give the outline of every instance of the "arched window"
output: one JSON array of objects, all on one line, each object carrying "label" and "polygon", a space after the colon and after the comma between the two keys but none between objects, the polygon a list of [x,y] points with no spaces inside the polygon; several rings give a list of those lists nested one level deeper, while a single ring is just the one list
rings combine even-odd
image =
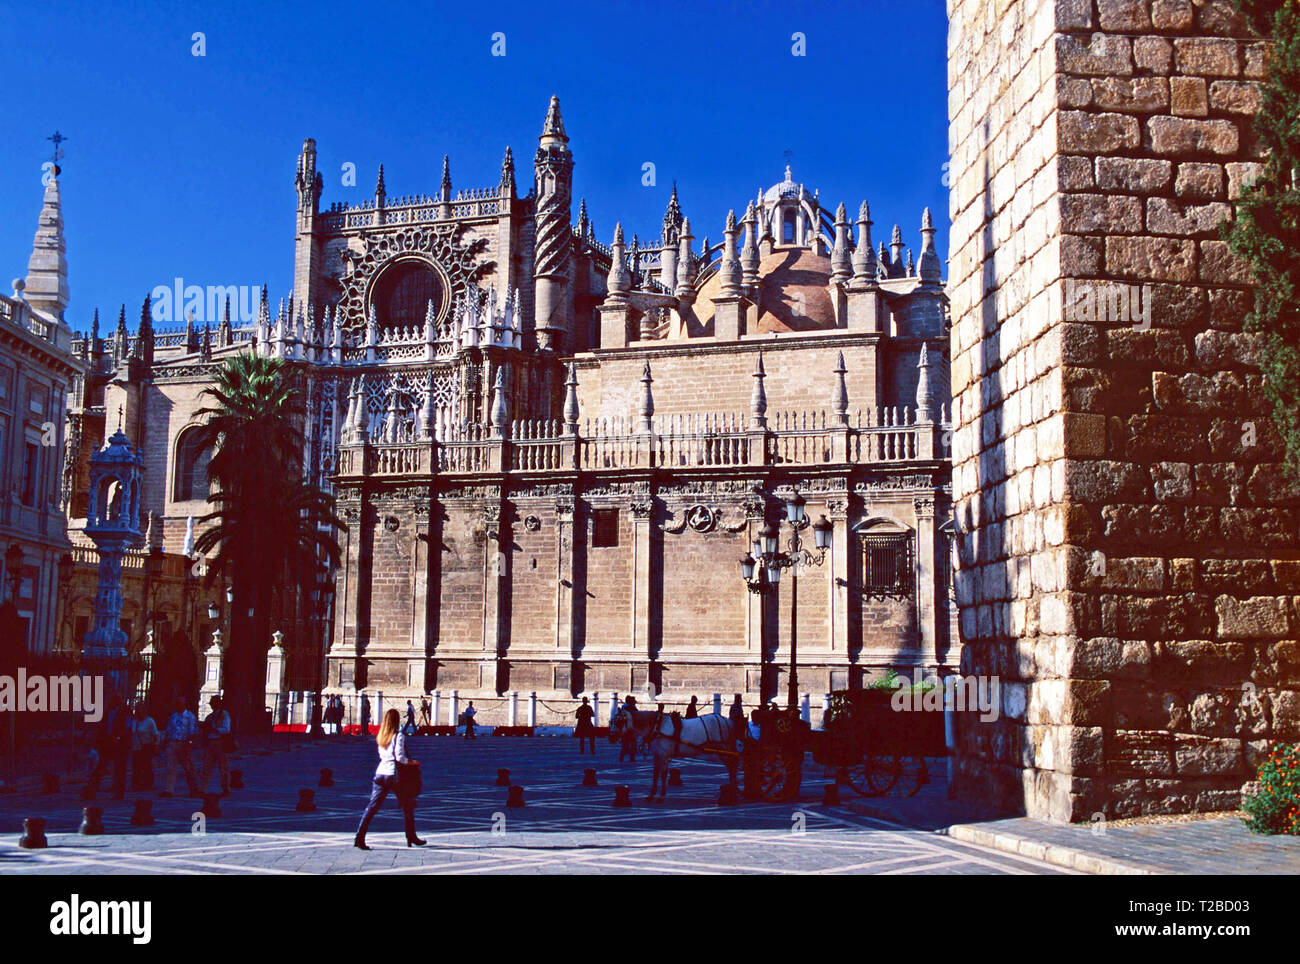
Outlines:
[{"label": "arched window", "polygon": [[375,308],[378,322],[382,328],[423,326],[429,302],[433,302],[435,313],[441,310],[443,289],[437,273],[427,264],[418,260],[400,260],[383,271],[373,290],[370,303]]},{"label": "arched window", "polygon": [[860,524],[856,528],[861,576],[861,590],[868,598],[910,598],[914,590],[914,539],[912,531],[891,520],[873,519]]},{"label": "arched window", "polygon": [[787,211],[783,216],[782,242],[788,244],[794,243],[796,239],[795,214],[793,211]]},{"label": "arched window", "polygon": [[179,438],[176,446],[175,475],[173,501],[207,500],[210,492],[210,484],[208,471],[211,454],[211,448],[203,444],[199,431],[195,429],[188,429]]}]

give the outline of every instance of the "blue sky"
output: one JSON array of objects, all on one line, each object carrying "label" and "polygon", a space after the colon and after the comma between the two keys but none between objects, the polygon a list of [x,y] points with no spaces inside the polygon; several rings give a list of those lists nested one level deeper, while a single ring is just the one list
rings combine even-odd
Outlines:
[{"label": "blue sky", "polygon": [[[451,156],[453,188],[494,186],[505,145],[513,146],[521,195],[530,187],[531,158],[551,94],[559,95],[575,161],[574,200],[584,195],[599,238],[608,244],[616,219],[643,237],[656,236],[673,180],[695,235],[720,239],[725,213],[780,179],[789,150],[795,179],[820,190],[823,205],[871,203],[877,246],[897,221],[916,250],[922,207],[935,211],[941,256],[947,252],[945,17],[943,0],[860,0],[850,3],[519,3],[369,5],[360,3],[107,4],[47,2],[0,5],[0,21],[22,26],[6,47],[2,102],[10,120],[0,161],[0,271],[5,281],[25,273],[54,129],[66,136],[62,182],[72,300],[66,316],[74,329],[87,329],[93,307],[109,330],[123,301],[133,327],[144,296],[157,284],[268,285],[275,301],[292,285],[295,161],[304,136],[316,137],[324,183],[322,205],[371,197],[381,161],[389,195],[437,192],[443,153]],[[343,163],[356,164],[357,187],[341,186]],[[641,185],[645,162],[656,164],[656,187]],[[195,31],[206,37],[206,57],[191,54]],[[505,57],[492,56],[493,33],[505,34]],[[792,55],[795,32],[805,34],[806,57]]]}]

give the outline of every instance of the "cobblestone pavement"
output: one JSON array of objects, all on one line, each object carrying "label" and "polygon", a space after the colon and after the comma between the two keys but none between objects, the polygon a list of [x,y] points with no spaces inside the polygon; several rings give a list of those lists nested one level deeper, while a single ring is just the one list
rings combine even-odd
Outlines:
[{"label": "cobblestone pavement", "polygon": [[[412,739],[410,752],[424,763],[424,787],[416,824],[429,846],[406,849],[397,804],[387,801],[369,834],[369,853],[350,846],[376,760],[373,742],[350,738],[240,756],[231,765],[243,771],[246,787],[221,800],[222,816],[207,820],[204,834],[193,833],[198,800],[154,798],[155,827],[129,827],[133,800],[147,795],[130,793],[120,802],[100,793],[105,835],[79,836],[82,803],[72,788],[50,797],[32,791],[0,797],[0,874],[288,873],[430,873],[538,874],[547,873],[688,873],[1023,874],[1063,872],[1037,860],[1001,853],[873,815],[847,792],[841,808],[822,807],[822,768],[808,765],[800,800],[789,804],[715,805],[726,769],[708,761],[679,761],[684,785],[670,788],[666,804],[644,803],[650,775],[648,763],[617,764],[617,748],[600,742],[595,760],[599,786],[581,787],[583,771],[593,757],[578,755],[574,739],[482,738],[474,741],[446,737]],[[23,816],[45,816],[50,848],[32,851],[17,847]],[[509,768],[512,782],[525,787],[525,808],[506,808],[506,788],[494,786],[497,768]],[[295,812],[299,787],[315,790],[316,812]],[[630,784],[632,807],[613,808],[614,786]],[[333,768],[336,787],[318,788],[319,770]],[[915,805],[922,812],[932,805],[922,798]]]}]

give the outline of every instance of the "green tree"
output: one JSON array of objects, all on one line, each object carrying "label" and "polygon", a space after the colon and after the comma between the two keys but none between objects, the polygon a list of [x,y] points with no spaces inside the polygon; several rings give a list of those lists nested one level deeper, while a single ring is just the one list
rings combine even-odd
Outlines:
[{"label": "green tree", "polygon": [[1285,443],[1287,465],[1300,478],[1300,245],[1300,12],[1296,0],[1237,0],[1238,8],[1253,29],[1274,42],[1266,77],[1261,86],[1261,108],[1254,121],[1261,146],[1267,151],[1262,172],[1239,201],[1234,222],[1224,228],[1224,236],[1234,251],[1252,267],[1256,281],[1254,307],[1246,319],[1246,328],[1263,336],[1265,392],[1273,408],[1273,419]]},{"label": "green tree", "polygon": [[286,361],[245,353],[234,356],[219,368],[214,384],[204,391],[202,442],[214,449],[208,468],[212,489],[209,500],[214,509],[198,521],[204,528],[195,541],[195,550],[209,556],[209,578],[232,585],[231,634],[225,661],[225,680],[232,711],[246,728],[258,724],[263,703],[267,658],[275,593],[296,601],[312,591],[318,570],[339,564],[337,532],[343,524],[335,512],[334,497],[303,477],[304,380],[299,370]]}]

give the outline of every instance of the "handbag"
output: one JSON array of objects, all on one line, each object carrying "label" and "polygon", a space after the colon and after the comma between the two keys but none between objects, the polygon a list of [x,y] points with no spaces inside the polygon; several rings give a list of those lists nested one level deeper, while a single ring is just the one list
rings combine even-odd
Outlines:
[{"label": "handbag", "polygon": [[[398,794],[403,799],[414,799],[419,796],[422,790],[421,768],[415,764],[395,762],[398,781]],[[399,737],[395,733],[394,740]]]}]

